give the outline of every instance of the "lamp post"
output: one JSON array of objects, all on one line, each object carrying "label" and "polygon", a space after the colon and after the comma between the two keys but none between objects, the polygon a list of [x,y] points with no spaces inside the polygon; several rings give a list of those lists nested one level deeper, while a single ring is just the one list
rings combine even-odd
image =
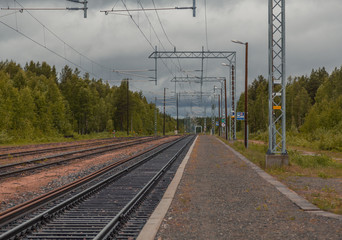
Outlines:
[{"label": "lamp post", "polygon": [[232,40],[233,44],[234,43],[245,45],[246,49],[245,54],[246,54],[245,59],[245,137],[244,142],[245,148],[248,148],[248,42],[243,42],[235,40]]}]

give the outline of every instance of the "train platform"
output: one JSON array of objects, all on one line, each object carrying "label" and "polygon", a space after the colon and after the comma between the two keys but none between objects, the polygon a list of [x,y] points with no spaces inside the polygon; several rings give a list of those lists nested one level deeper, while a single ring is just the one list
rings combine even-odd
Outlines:
[{"label": "train platform", "polygon": [[342,217],[338,215],[327,213],[318,209],[269,175],[218,139],[213,136],[199,136],[193,145],[177,172],[164,197],[138,237],[144,240],[152,239],[163,240],[173,239],[177,240],[184,239],[342,239]]}]

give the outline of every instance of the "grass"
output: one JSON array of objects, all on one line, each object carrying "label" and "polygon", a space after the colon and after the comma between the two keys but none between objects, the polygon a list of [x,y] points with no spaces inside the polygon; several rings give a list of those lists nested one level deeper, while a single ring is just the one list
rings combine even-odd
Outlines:
[{"label": "grass", "polygon": [[[286,183],[289,178],[309,177],[322,179],[322,181],[335,178],[342,178],[342,162],[336,161],[330,156],[326,154],[320,153],[317,155],[304,155],[296,150],[289,150],[290,163],[289,166],[285,166],[281,168],[271,169],[266,169],[265,171],[274,176],[279,180]],[[308,186],[296,187],[298,186],[290,186],[293,190],[301,192],[307,200],[324,210],[339,214],[342,214],[342,194],[337,192],[336,190],[331,187],[327,186],[321,189],[312,189]],[[243,141],[236,141],[234,142],[225,142],[228,144],[258,166],[265,169],[265,157],[268,146],[265,144],[257,144],[249,143],[249,148],[245,149]]]},{"label": "grass", "polygon": [[[19,139],[11,138],[11,140],[4,143],[0,144],[0,146],[7,146],[14,145],[18,146],[30,144],[41,144],[45,143],[62,142],[68,142],[80,140],[98,139],[105,138],[112,138],[113,134],[109,132],[101,132],[99,133],[93,133],[81,135],[82,134],[73,133],[72,137],[66,138],[62,135],[49,136],[37,137],[33,139]],[[115,137],[126,137],[128,136],[126,131],[117,131],[115,135]],[[129,137],[135,136],[139,136],[138,134],[134,133],[129,135]],[[170,133],[166,133],[166,135],[171,135],[175,134],[172,132],[168,132]],[[160,132],[158,135],[162,135]]]},{"label": "grass", "polygon": [[338,214],[342,214],[342,199],[339,197],[334,193],[327,193],[323,191],[319,193],[314,193],[306,196],[310,202],[311,202],[317,206],[321,209]]},{"label": "grass", "polygon": [[289,156],[291,160],[291,163],[294,163],[304,168],[313,168],[326,167],[333,166],[331,167],[336,167],[339,165],[334,161],[333,161],[331,157],[328,156],[323,154],[313,155],[303,155],[301,154],[297,151],[289,151]]},{"label": "grass", "polygon": [[[308,134],[300,133],[297,131],[288,131],[286,137],[288,150],[296,150],[302,152],[312,152],[326,155],[336,159],[342,159],[342,133],[337,132],[325,131],[321,130],[317,130],[312,133]],[[264,142],[266,145],[268,141],[268,132],[259,132],[255,133],[251,133],[248,138],[252,141],[257,141],[260,143]],[[238,138],[244,139],[243,138],[242,134],[237,133]]]}]

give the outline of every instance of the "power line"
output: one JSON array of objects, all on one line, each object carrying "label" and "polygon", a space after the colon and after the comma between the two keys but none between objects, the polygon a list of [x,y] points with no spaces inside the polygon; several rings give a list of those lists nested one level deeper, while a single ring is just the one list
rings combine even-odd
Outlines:
[{"label": "power line", "polygon": [[[175,46],[170,40],[161,21],[160,17],[156,8],[156,6],[154,0],[152,0],[153,5],[155,9],[156,14],[159,21],[161,27],[163,31],[165,36],[166,36],[166,38],[171,46],[175,48],[176,48]],[[177,59],[179,66],[180,71],[182,70],[181,63],[180,65],[180,61],[181,60]]]},{"label": "power line", "polygon": [[[30,40],[43,48],[44,48],[57,56],[67,61],[75,66],[80,69],[84,70],[85,72],[89,72],[81,66],[76,63],[75,63],[68,59],[51,49],[47,47],[35,40],[28,36],[22,32],[16,29],[2,21],[0,21],[2,24],[16,32]],[[93,74],[92,75],[96,77],[98,77]]]},{"label": "power line", "polygon": [[139,5],[140,3],[141,8],[143,11],[145,15],[147,20],[149,23],[149,24],[153,31],[156,37],[160,44],[163,48],[165,51],[165,48],[158,35],[156,32],[156,31],[151,22],[143,6],[142,5],[140,0],[138,0]]},{"label": "power line", "polygon": [[[139,5],[140,3],[141,8],[143,11],[149,24],[153,31],[157,39],[164,50],[166,50],[157,33],[150,20],[140,0],[138,0]],[[170,74],[174,76],[174,75],[167,65],[166,64],[165,62],[164,64],[167,68],[170,73]]]},{"label": "power line", "polygon": [[0,18],[12,15],[20,12],[21,11],[14,11],[14,12],[0,16]]},{"label": "power line", "polygon": [[[20,31],[19,31],[16,18],[16,28],[13,27],[6,23],[2,21],[1,22],[2,24],[16,32],[35,43],[41,47],[45,48],[45,49],[75,66],[81,70],[88,73],[97,78],[100,78],[93,71],[93,64],[95,64],[102,68],[102,69],[106,69],[111,72],[111,69],[100,64],[94,61],[88,57],[78,51],[73,47],[67,43],[56,34],[28,11],[26,10],[27,13],[36,21],[43,27],[44,35],[44,44],[37,41]],[[64,45],[64,56],[51,49],[46,46],[46,42],[45,29],[57,39],[63,43]],[[67,46],[77,53],[80,57],[80,64],[78,64],[70,60],[66,57],[65,46]],[[85,58],[91,62],[92,66],[92,71],[90,71],[81,66],[81,61],[81,57]],[[25,8],[18,1],[14,0],[14,2],[23,8]],[[5,15],[6,16],[13,14],[15,14],[22,11],[14,11],[16,12]]]},{"label": "power line", "polygon": [[154,46],[153,45],[147,37],[140,27],[133,18],[133,17],[130,12],[128,8],[127,7],[126,3],[122,0],[121,1],[126,9],[129,15],[133,22],[139,30],[147,42],[148,42],[152,49],[154,49]]},{"label": "power line", "polygon": [[[154,51],[154,47],[153,45],[146,35],[145,34],[141,28],[134,19],[128,8],[126,4],[123,0],[120,1],[123,3],[123,4],[125,8],[131,19],[136,26],[139,30],[145,39],[149,44]],[[164,61],[162,61],[163,63],[170,73],[170,74],[174,76],[174,75],[167,65]],[[143,7],[142,8],[143,10]]]},{"label": "power line", "polygon": [[112,9],[113,11],[114,9],[115,8],[117,4],[120,0],[117,0]]},{"label": "power line", "polygon": [[[67,46],[81,56],[89,61],[93,64],[95,64],[104,69],[106,69],[109,71],[111,71],[112,70],[108,67],[104,66],[101,64],[94,61],[88,57],[77,50],[69,44],[67,43],[55,33],[45,25],[38,19],[32,14],[27,10],[25,11],[34,19],[45,29],[55,37],[61,42],[65,45]],[[21,4],[16,0],[14,1],[19,4],[22,8],[24,8],[22,4]],[[97,77],[99,76],[96,76],[92,71],[92,75]],[[45,31],[44,34],[45,36]],[[87,72],[89,72],[88,70]]]},{"label": "power line", "polygon": [[157,10],[156,7],[154,0],[152,0],[153,5],[155,9],[156,14],[160,24],[165,36],[166,36],[166,38],[172,47],[176,47],[175,46],[170,40],[164,28],[159,15]]}]

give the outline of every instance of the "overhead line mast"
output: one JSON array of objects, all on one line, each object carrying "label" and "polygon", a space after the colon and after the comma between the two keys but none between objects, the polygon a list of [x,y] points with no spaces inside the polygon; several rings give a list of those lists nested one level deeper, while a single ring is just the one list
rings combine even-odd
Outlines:
[{"label": "overhead line mast", "polygon": [[121,9],[113,10],[115,9],[106,10],[102,10],[99,12],[103,12],[107,15],[110,13],[127,12],[131,12],[148,11],[157,11],[174,10],[183,10],[192,9],[193,11],[193,17],[196,17],[196,0],[193,0],[193,6],[189,7],[173,7],[159,8],[155,8],[133,9]]},{"label": "overhead line mast", "polygon": [[288,157],[286,147],[286,77],[285,46],[285,0],[269,0],[269,80],[269,146],[266,158],[266,167],[272,167],[275,165],[288,165]]},{"label": "overhead line mast", "polygon": [[18,8],[11,8],[9,7],[5,8],[1,8],[1,10],[13,10],[22,12],[25,10],[29,11],[38,10],[48,11],[51,10],[83,10],[84,12],[84,18],[87,18],[87,14],[88,6],[87,8],[88,1],[71,0],[67,0],[67,1],[77,3],[82,4],[85,6],[82,8],[71,7],[61,8],[51,8],[22,8],[24,7]]}]

